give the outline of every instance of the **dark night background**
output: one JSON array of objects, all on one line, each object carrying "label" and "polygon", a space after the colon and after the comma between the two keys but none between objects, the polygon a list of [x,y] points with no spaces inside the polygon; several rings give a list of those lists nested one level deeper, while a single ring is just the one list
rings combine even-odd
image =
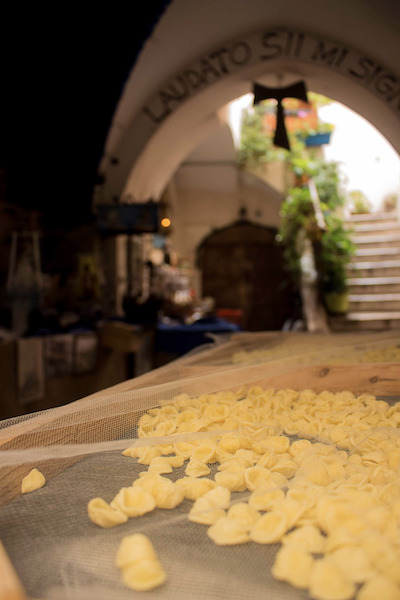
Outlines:
[{"label": "dark night background", "polygon": [[142,47],[169,3],[167,0],[152,0],[142,4],[134,3],[128,8],[116,8],[112,3],[89,14],[68,4],[44,7],[21,6],[4,11],[1,36],[2,60],[0,155],[0,166],[7,170],[7,201],[29,209],[43,211],[45,225],[70,226],[90,221],[92,189],[96,181],[97,168],[113,113],[128,75]]}]

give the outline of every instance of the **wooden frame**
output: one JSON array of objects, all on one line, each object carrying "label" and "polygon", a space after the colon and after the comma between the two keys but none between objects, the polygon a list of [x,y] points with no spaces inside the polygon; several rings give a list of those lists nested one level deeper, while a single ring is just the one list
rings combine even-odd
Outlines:
[{"label": "wooden frame", "polygon": [[[368,393],[378,396],[397,397],[400,390],[400,365],[396,363],[372,363],[341,365],[322,365],[312,366],[286,365],[279,369],[265,363],[262,377],[251,381],[251,385],[259,385],[266,387],[300,389],[312,389],[318,392],[325,390],[335,391],[348,390],[357,394]],[[38,429],[36,416],[9,429],[9,439],[0,443],[0,451],[14,446],[17,440],[24,443],[24,447],[62,443],[88,441],[88,431],[90,431],[90,442],[104,441],[101,435],[104,418],[78,429],[75,425],[62,426],[63,406],[46,414],[44,418],[55,427],[50,435],[48,431],[45,439]],[[83,424],[86,411],[93,410],[93,403],[106,396],[152,386],[165,382],[165,373],[174,376],[174,366],[182,380],[209,374],[220,372],[222,367],[202,366],[196,364],[196,360],[184,360],[177,360],[175,365],[164,367],[144,375],[117,385],[75,402],[74,407],[81,407]],[[28,600],[25,592],[0,540],[0,600]],[[0,468],[0,484],[5,491],[2,500],[7,502],[20,493],[20,485],[22,478],[29,472],[30,467],[19,466],[14,468]],[[51,478],[82,458],[81,457],[59,461],[55,465],[50,462],[34,465],[45,470],[46,478]],[[114,427],[117,432],[121,426],[122,414],[116,414],[107,418],[107,427],[108,433]],[[235,389],[233,385],[227,376],[226,389]],[[134,407],[130,402],[130,408],[134,414]],[[39,424],[43,425],[43,415]],[[227,372],[235,373],[228,368]],[[56,427],[58,421],[61,427]]]}]

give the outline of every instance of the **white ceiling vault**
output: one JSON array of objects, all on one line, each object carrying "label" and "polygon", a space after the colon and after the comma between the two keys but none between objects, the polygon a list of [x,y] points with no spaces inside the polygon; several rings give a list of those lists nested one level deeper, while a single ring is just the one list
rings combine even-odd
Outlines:
[{"label": "white ceiling vault", "polygon": [[172,175],[194,147],[221,124],[226,104],[251,90],[254,82],[279,87],[304,79],[308,89],[328,96],[346,105],[371,122],[400,153],[400,3],[387,0],[237,0],[172,0],[147,41],[126,83],[111,124],[99,169],[105,180],[95,196],[102,202],[117,198],[144,201],[150,198],[159,199]]}]

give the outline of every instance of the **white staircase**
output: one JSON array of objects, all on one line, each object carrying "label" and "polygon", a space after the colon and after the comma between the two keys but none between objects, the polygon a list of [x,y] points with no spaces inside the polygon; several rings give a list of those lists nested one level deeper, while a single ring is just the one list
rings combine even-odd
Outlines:
[{"label": "white staircase", "polygon": [[400,224],[396,213],[372,213],[370,214],[354,215],[349,218],[347,224],[353,231],[353,240],[356,246],[356,253],[348,269],[349,303],[349,312],[344,316],[330,318],[330,325],[332,330],[337,331],[384,330],[400,328]]}]

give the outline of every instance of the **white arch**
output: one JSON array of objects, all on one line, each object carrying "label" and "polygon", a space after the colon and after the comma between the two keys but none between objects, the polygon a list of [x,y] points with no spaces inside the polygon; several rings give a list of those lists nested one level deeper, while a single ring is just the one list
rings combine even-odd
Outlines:
[{"label": "white arch", "polygon": [[159,198],[167,182],[182,160],[199,141],[219,125],[221,108],[230,101],[250,91],[253,81],[274,86],[288,84],[299,79],[305,80],[308,89],[324,94],[348,106],[372,123],[388,140],[396,150],[400,153],[400,77],[382,63],[348,45],[321,36],[286,28],[276,28],[241,36],[221,45],[215,50],[204,54],[183,68],[147,100],[132,119],[123,136],[113,142],[120,163],[112,169],[104,159],[101,166],[107,177],[103,193],[106,199],[128,193],[138,201],[150,198]]}]

